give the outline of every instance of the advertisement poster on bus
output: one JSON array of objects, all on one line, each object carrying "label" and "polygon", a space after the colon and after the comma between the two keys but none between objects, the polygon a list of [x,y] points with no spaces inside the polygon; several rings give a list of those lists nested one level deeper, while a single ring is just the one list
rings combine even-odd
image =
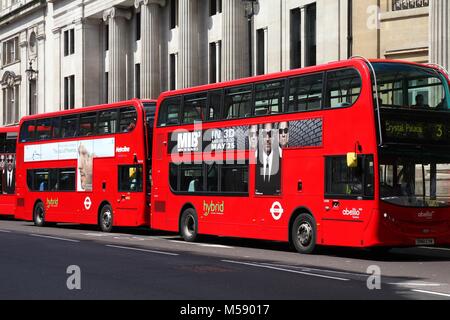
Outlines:
[{"label": "advertisement poster on bus", "polygon": [[295,121],[290,121],[221,128],[216,128],[205,130],[201,128],[193,131],[176,131],[171,134],[169,148],[174,163],[185,163],[192,160],[190,154],[211,154],[216,161],[229,161],[229,155],[225,156],[221,153],[232,151],[250,151],[250,163],[256,164],[255,191],[256,195],[281,195],[281,186],[283,150],[291,148],[320,147],[323,142],[323,122],[321,118]]},{"label": "advertisement poster on bus", "polygon": [[16,171],[16,161],[15,154],[0,154],[0,191],[2,194],[11,195],[15,193],[15,187],[16,183],[15,179]]},{"label": "advertisement poster on bus", "polygon": [[77,173],[77,191],[82,192],[89,192],[93,190],[93,166],[94,154],[93,141],[91,140],[89,141],[80,141],[78,146]]}]

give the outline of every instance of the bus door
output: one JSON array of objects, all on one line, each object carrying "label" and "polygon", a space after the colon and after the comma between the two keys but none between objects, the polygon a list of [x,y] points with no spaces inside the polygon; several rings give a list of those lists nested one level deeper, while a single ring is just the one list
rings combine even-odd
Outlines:
[{"label": "bus door", "polygon": [[144,169],[142,164],[135,164],[131,165],[118,165],[118,178],[117,209],[114,218],[115,219],[114,223],[122,225],[133,224],[137,222],[129,220],[136,216],[136,212],[145,205],[145,194],[143,190]]},{"label": "bus door", "polygon": [[333,156],[325,158],[325,189],[324,206],[322,226],[323,226],[323,239],[326,245],[330,245],[361,246],[363,237],[364,228],[372,213],[374,194],[374,161],[372,155],[358,155],[351,154],[343,156]]}]

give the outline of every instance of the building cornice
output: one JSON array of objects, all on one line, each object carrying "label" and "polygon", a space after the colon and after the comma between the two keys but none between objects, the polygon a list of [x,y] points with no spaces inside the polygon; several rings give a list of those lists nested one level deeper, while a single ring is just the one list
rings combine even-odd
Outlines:
[{"label": "building cornice", "polygon": [[142,5],[146,6],[150,4],[156,4],[162,7],[164,7],[166,4],[166,0],[135,0],[134,3],[135,8],[137,9]]},{"label": "building cornice", "polygon": [[21,16],[23,16],[31,13],[38,9],[42,8],[47,6],[47,1],[45,0],[31,0],[20,6],[16,7],[12,7],[11,10],[7,9],[3,10],[0,14],[0,28],[2,24],[9,23],[15,20]]}]

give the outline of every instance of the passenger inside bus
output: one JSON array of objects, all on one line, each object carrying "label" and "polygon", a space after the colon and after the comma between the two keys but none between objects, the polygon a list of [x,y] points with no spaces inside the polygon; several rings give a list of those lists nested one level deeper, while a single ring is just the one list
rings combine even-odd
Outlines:
[{"label": "passenger inside bus", "polygon": [[418,94],[416,97],[416,104],[411,107],[413,108],[422,109],[426,108],[430,108],[430,106],[429,105],[424,103],[424,98],[423,94]]},{"label": "passenger inside bus", "polygon": [[192,192],[191,193],[195,192],[202,191],[201,188],[202,190],[199,179],[193,179],[190,183],[189,185],[188,192]]}]

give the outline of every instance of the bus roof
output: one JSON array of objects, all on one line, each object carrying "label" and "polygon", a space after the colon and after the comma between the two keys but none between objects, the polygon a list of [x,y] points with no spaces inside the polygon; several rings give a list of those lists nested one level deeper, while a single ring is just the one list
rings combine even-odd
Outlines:
[{"label": "bus roof", "polygon": [[0,133],[17,133],[19,130],[19,126],[9,126],[5,127],[0,127]]},{"label": "bus roof", "polygon": [[56,117],[74,114],[85,113],[85,112],[94,111],[111,108],[122,107],[128,105],[135,105],[141,103],[156,103],[156,100],[144,99],[130,99],[132,100],[127,100],[114,103],[104,104],[68,110],[59,111],[40,114],[37,115],[25,116],[21,119],[20,123],[31,120],[52,117]]},{"label": "bus roof", "polygon": [[367,68],[366,61],[373,63],[378,63],[382,62],[387,63],[397,63],[408,64],[423,67],[429,67],[438,70],[442,69],[435,65],[428,65],[400,60],[378,59],[367,59],[360,57],[356,57],[352,59],[331,62],[324,64],[297,69],[290,70],[269,74],[244,78],[223,82],[176,90],[163,92],[157,101],[160,102],[167,97],[184,94],[194,93],[200,91],[206,91],[223,88],[223,87],[243,85],[252,83],[272,80],[276,80],[278,78],[282,78],[317,72],[326,71],[326,70],[342,68],[352,66],[359,66],[365,68]]}]

